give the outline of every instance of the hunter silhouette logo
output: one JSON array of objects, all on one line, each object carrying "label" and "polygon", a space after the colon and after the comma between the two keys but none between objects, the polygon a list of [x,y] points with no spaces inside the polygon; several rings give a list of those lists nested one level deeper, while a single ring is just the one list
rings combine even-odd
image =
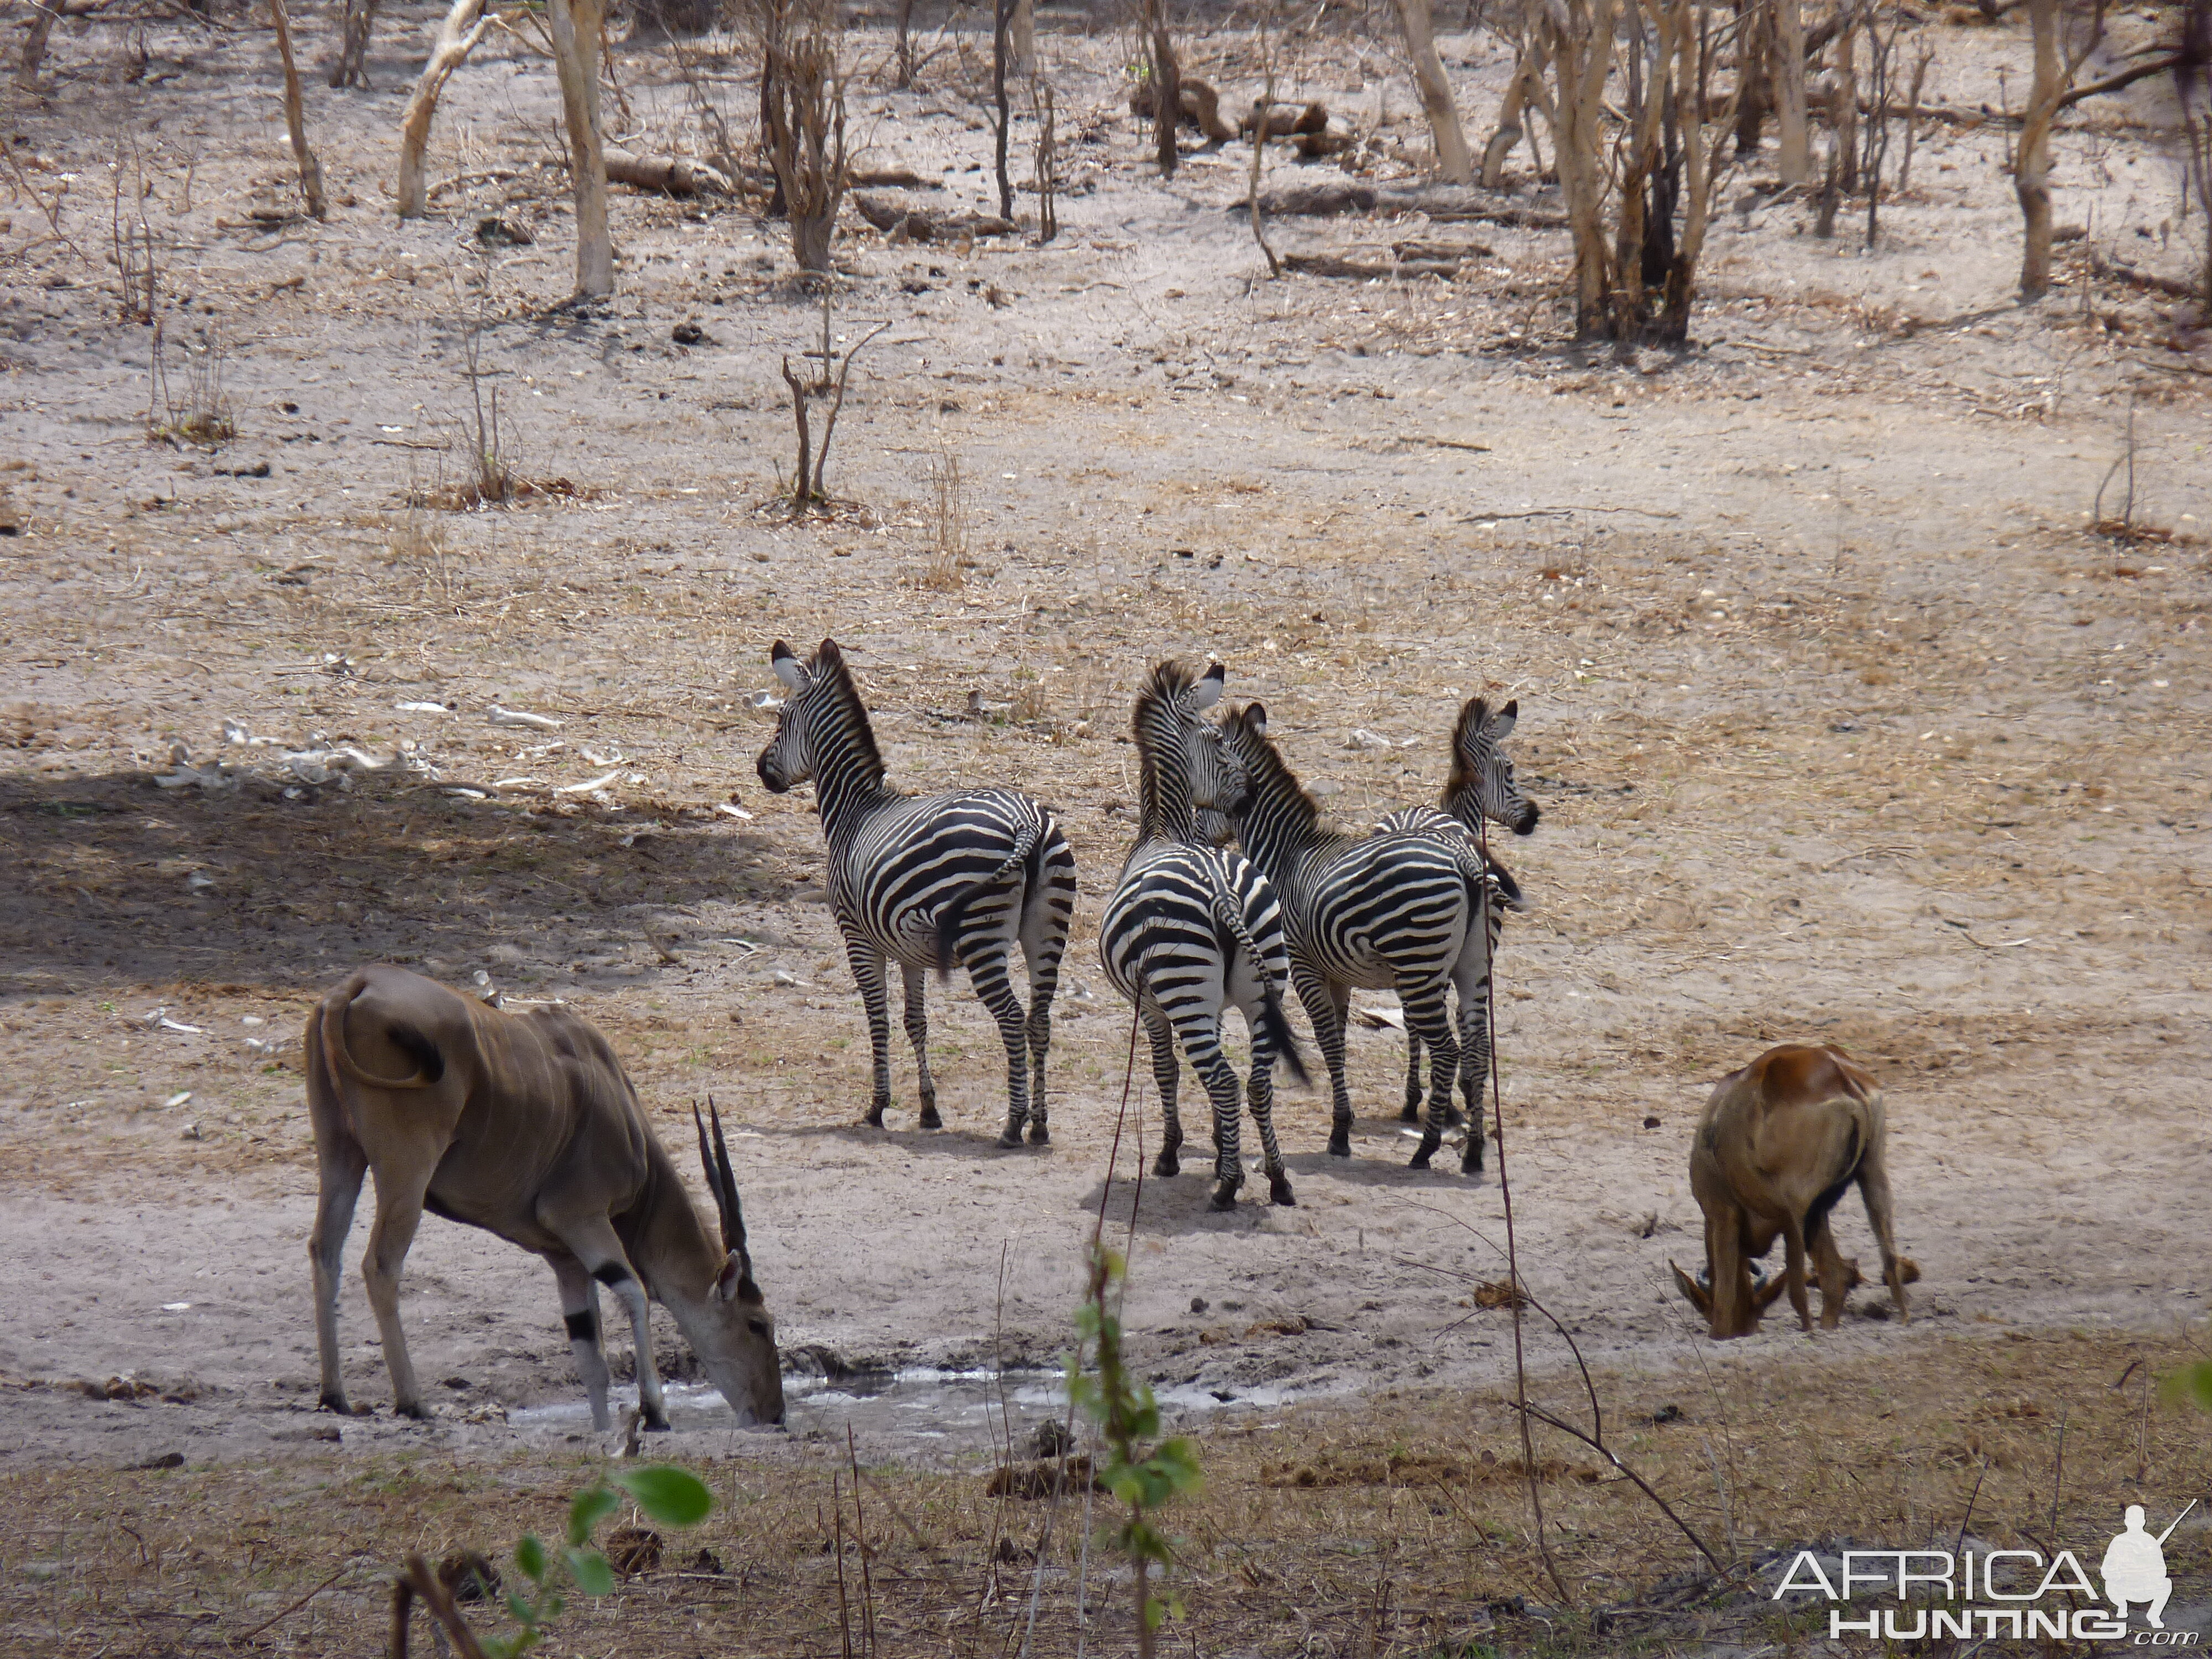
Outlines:
[{"label": "hunter silhouette logo", "polygon": [[2112,1540],[2102,1558],[2101,1569],[2106,1595],[2122,1620],[2128,1619],[2130,1603],[2148,1602],[2146,1619],[2152,1630],[2165,1629],[2162,1615],[2173,1588],[2163,1557],[2163,1544],[2196,1503],[2192,1498],[2165,1531],[2153,1537],[2145,1531],[2145,1512],[2142,1505],[2129,1505],[2124,1514],[2124,1530]]}]

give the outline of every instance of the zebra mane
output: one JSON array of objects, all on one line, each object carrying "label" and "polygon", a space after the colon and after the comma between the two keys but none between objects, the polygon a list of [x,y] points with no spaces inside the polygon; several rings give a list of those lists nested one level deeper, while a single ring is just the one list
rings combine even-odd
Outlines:
[{"label": "zebra mane", "polygon": [[[1170,659],[1153,665],[1139,690],[1132,720],[1132,732],[1139,756],[1139,840],[1162,834],[1180,836],[1191,833],[1188,824],[1154,822],[1164,804],[1165,780],[1171,776],[1185,816],[1190,815],[1188,793],[1181,763],[1181,702],[1195,684],[1195,677],[1187,664]],[[1178,749],[1173,764],[1163,766],[1164,757],[1155,751],[1161,735],[1172,732]]]},{"label": "zebra mane", "polygon": [[1230,712],[1224,723],[1237,728],[1248,741],[1243,747],[1253,797],[1248,813],[1264,800],[1280,808],[1287,828],[1297,834],[1318,829],[1322,815],[1320,806],[1286,764],[1276,745],[1262,729],[1256,730],[1246,721],[1250,711],[1263,705],[1251,704]]},{"label": "zebra mane", "polygon": [[834,639],[825,638],[807,665],[809,676],[829,675],[829,696],[835,699],[844,711],[843,728],[850,735],[852,754],[874,781],[880,784],[885,769],[866,706],[842,653]]},{"label": "zebra mane", "polygon": [[1476,775],[1468,760],[1468,750],[1477,744],[1492,713],[1486,698],[1479,695],[1468,700],[1460,712],[1452,736],[1448,775],[1439,799],[1448,811],[1455,796],[1476,784]]}]

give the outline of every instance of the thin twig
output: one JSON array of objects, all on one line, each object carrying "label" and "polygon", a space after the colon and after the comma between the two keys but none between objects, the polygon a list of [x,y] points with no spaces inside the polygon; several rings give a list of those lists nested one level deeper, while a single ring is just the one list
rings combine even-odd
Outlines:
[{"label": "thin twig", "polygon": [[240,1643],[249,1641],[301,1608],[336,1582],[349,1569],[346,1566],[341,1566],[315,1587],[252,1629],[233,1639]]},{"label": "thin twig", "polygon": [[[1647,1481],[1614,1453],[1572,1425],[1540,1407],[1523,1402],[1518,1407],[1525,1422],[1531,1416],[1589,1446],[1641,1489],[1706,1559],[1717,1573],[1727,1578],[1729,1571],[1700,1537]],[[1535,1477],[1533,1464],[1529,1474],[1533,1484]]]}]

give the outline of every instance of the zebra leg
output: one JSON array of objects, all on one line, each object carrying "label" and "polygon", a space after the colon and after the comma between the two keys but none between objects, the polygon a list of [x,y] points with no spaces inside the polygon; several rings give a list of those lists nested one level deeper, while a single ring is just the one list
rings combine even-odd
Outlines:
[{"label": "zebra leg", "polygon": [[1462,1157],[1462,1173],[1479,1173],[1484,1170],[1486,1129],[1483,1097],[1491,1064],[1492,1038],[1488,996],[1489,977],[1486,963],[1480,978],[1472,985],[1462,981],[1459,988],[1460,1082],[1466,1104],[1468,1136]]},{"label": "zebra leg", "polygon": [[937,1104],[937,1093],[927,1053],[927,1027],[926,1008],[927,970],[921,965],[902,964],[904,1030],[915,1052],[918,1073],[918,1092],[921,1109],[920,1127],[933,1128],[942,1127]]},{"label": "zebra leg", "polygon": [[1416,1123],[1421,1121],[1424,1097],[1421,1039],[1408,1023],[1407,1029],[1408,1046],[1408,1063],[1404,1100],[1400,1120],[1406,1123]]},{"label": "zebra leg", "polygon": [[1045,1074],[1051,1034],[1051,1009],[1067,939],[1072,908],[1073,873],[1071,859],[1067,889],[1049,888],[1042,902],[1034,905],[1023,927],[1023,949],[1028,971],[1030,1006],[1026,1033],[1031,1066],[1029,1137],[1034,1146],[1049,1143]]},{"label": "zebra leg", "polygon": [[1008,979],[1009,951],[1004,939],[994,940],[989,952],[969,958],[970,980],[976,994],[996,1020],[1006,1053],[1009,1106],[1008,1121],[997,1142],[1003,1148],[1018,1147],[1029,1114],[1029,1054],[1026,1033],[1027,1016]]},{"label": "zebra leg", "polygon": [[891,1102],[888,1004],[884,957],[875,947],[856,936],[847,936],[848,960],[864,1003],[872,1054],[872,1088],[871,1105],[864,1121],[869,1127],[884,1127],[884,1116]]},{"label": "zebra leg", "polygon": [[[1206,1087],[1212,1105],[1215,1133],[1215,1182],[1210,1200],[1212,1208],[1223,1211],[1233,1209],[1245,1176],[1240,1155],[1240,1089],[1238,1079],[1219,1045],[1218,1020],[1198,1016],[1182,1029],[1184,1050]],[[1266,1138],[1273,1139],[1270,1127]]]},{"label": "zebra leg", "polygon": [[1253,1032],[1253,1063],[1246,1097],[1261,1139],[1264,1168],[1268,1176],[1271,1204],[1289,1206],[1296,1204],[1272,1119],[1272,1067],[1275,1055],[1264,1034],[1255,1027]]},{"label": "zebra leg", "polygon": [[[1331,1156],[1348,1158],[1353,1115],[1346,1076],[1345,1032],[1350,988],[1330,983],[1320,975],[1293,964],[1291,977],[1293,987],[1308,1015],[1329,1076],[1333,1099],[1332,1127],[1327,1150]],[[1255,1042],[1255,1087],[1257,1091],[1261,1047]],[[1258,1106],[1256,1093],[1253,1104],[1256,1115]]]},{"label": "zebra leg", "polygon": [[1150,1042],[1155,1082],[1163,1103],[1164,1126],[1162,1145],[1152,1170],[1157,1176],[1170,1177],[1180,1174],[1178,1151],[1184,1139],[1177,1107],[1180,1066],[1172,1027],[1164,1012],[1148,1000],[1142,1015]]},{"label": "zebra leg", "polygon": [[1433,984],[1412,989],[1401,986],[1400,994],[1409,1031],[1418,1032],[1430,1050],[1431,1077],[1424,1133],[1409,1167],[1426,1170],[1441,1141],[1459,1065],[1458,1045],[1451,1034],[1443,981]]}]

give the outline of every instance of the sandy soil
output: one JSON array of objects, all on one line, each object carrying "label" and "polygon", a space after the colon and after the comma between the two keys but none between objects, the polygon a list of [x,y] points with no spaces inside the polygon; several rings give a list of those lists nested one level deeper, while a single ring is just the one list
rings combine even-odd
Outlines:
[{"label": "sandy soil", "polygon": [[[291,1050],[308,1004],[354,962],[395,960],[525,997],[563,996],[602,1025],[625,1056],[658,1122],[711,1092],[739,1130],[733,1148],[763,1283],[791,1349],[862,1369],[1050,1365],[1068,1340],[1079,1246],[1099,1204],[1129,1024],[1096,970],[1091,926],[1127,837],[1133,778],[1118,736],[1136,674],[1165,653],[1213,654],[1349,823],[1427,797],[1457,699],[1479,690],[1519,698],[1522,780],[1546,809],[1534,837],[1502,849],[1535,912],[1510,926],[1498,1008],[1510,1175],[1524,1270],[1592,1356],[1628,1371],[1678,1367],[1701,1347],[1668,1259],[1698,1251],[1686,1142],[1717,1074],[1774,1040],[1840,1040],[1887,1085],[1903,1247],[1925,1273],[1909,1328],[1862,1297],[1835,1354],[1926,1356],[1995,1326],[2118,1340],[2204,1317],[2212,930],[2207,930],[2207,365],[2185,304],[2089,277],[2087,251],[2185,270],[2148,91],[2060,141],[2067,284],[2040,308],[2009,297],[2017,243],[2000,132],[1940,125],[1875,252],[1817,241],[1796,205],[1729,214],[1716,227],[1698,345],[1628,362],[1562,345],[1563,233],[1424,222],[1284,222],[1280,243],[1352,252],[1424,233],[1483,241],[1458,283],[1261,281],[1240,216],[1248,152],[1194,156],[1170,186],[1139,167],[1111,41],[1049,37],[1078,191],[1045,248],[1014,240],[923,249],[843,226],[834,330],[894,325],[859,362],[829,469],[842,506],[797,526],[768,509],[791,439],[776,365],[821,326],[818,303],[794,285],[779,228],[735,212],[616,194],[622,293],[574,311],[549,69],[518,48],[489,48],[453,83],[441,116],[433,179],[458,179],[428,220],[397,224],[387,211],[392,135],[428,12],[392,16],[366,95],[312,92],[315,137],[341,207],[327,226],[258,222],[288,198],[265,32],[146,36],[156,72],[121,86],[114,31],[58,39],[51,84],[12,116],[27,183],[10,206],[0,448],[22,533],[0,544],[0,1467],[278,1456],[336,1426],[307,1412],[314,1375],[303,1237],[313,1201],[301,1083]],[[766,795],[751,774],[769,724],[750,703],[776,638],[836,635],[862,671],[891,764],[921,790],[957,779],[1017,783],[1062,811],[1082,866],[1070,986],[1056,1032],[1048,1151],[999,1152],[996,1036],[971,997],[935,997],[933,1043],[950,1128],[863,1131],[868,1057],[805,800]],[[1199,1177],[1146,1182],[1129,1319],[1148,1370],[1209,1399],[1492,1384],[1510,1368],[1510,1325],[1471,1291],[1504,1275],[1494,1174],[1413,1174],[1395,1121],[1401,1054],[1394,1032],[1362,1031],[1353,1062],[1363,1117],[1349,1163],[1322,1156],[1326,1107],[1312,1094],[1284,1103],[1296,1208],[1209,1215]],[[407,1315],[419,1366],[443,1383],[439,1425],[343,1425],[343,1446],[544,1444],[578,1390],[548,1273],[509,1248],[432,1221],[410,1259]],[[161,255],[169,401],[189,403],[188,342],[218,341],[235,441],[213,451],[148,442],[152,333],[116,322],[112,280],[46,234],[31,187],[83,247],[107,246],[109,167],[137,136]],[[874,163],[946,178],[915,195],[983,207],[988,134],[952,84],[861,97]],[[410,506],[458,476],[471,332],[523,474],[567,482],[507,511],[455,514]],[[1384,178],[1420,156],[1410,93],[1370,52],[1315,46],[1304,80],[1374,141],[1361,162]],[[1933,87],[1963,109],[2025,48],[2006,31],[1942,30]],[[639,146],[696,137],[665,58],[622,60]],[[2134,422],[2136,540],[2088,535],[2091,503]],[[361,1396],[389,1397],[356,1278],[346,1292],[348,1375]],[[353,744],[386,764],[349,783],[305,781],[279,757]],[[1507,65],[1474,38],[1449,44],[1480,125]],[[1706,1363],[1755,1375],[1806,1340],[1775,1324]],[[933,1456],[914,1411],[854,1419]],[[853,1406],[800,1401],[793,1427],[839,1434]],[[184,750],[237,778],[156,787]],[[536,234],[488,256],[474,239],[495,213]],[[67,1385],[135,1376],[134,1403],[100,1402]],[[489,724],[494,704],[563,723],[544,734]],[[1157,1132],[1140,1066],[1132,1121]]]}]

